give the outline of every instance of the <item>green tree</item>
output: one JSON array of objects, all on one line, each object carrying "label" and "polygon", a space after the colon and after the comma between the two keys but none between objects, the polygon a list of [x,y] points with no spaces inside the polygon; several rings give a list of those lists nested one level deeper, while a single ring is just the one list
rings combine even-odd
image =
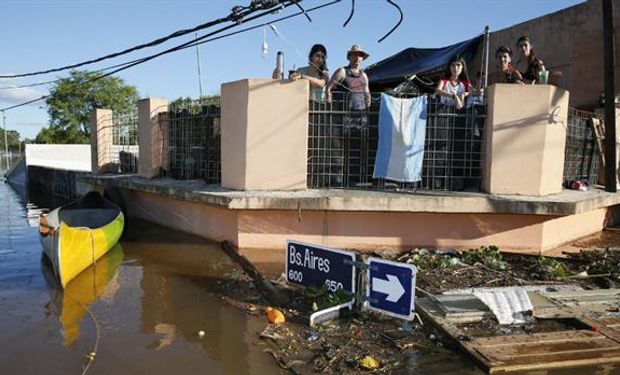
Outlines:
[{"label": "green tree", "polygon": [[[21,146],[20,143],[20,133],[15,130],[7,130],[7,142],[9,151],[14,152],[18,152]],[[5,146],[4,129],[0,129],[0,152],[4,154]]]},{"label": "green tree", "polygon": [[89,143],[90,129],[90,113],[96,108],[104,108],[111,109],[117,113],[126,113],[136,106],[138,95],[137,89],[133,86],[128,85],[120,78],[110,76],[94,80],[100,75],[95,72],[73,70],[67,78],[60,79],[50,90],[50,95],[46,101],[50,118],[50,126],[41,130],[36,137],[36,143],[58,143],[62,144],[75,143]]}]

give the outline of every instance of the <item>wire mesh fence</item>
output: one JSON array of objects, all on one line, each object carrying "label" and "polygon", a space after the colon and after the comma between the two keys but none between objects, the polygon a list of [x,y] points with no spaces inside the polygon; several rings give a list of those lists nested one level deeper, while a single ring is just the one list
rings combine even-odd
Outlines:
[{"label": "wire mesh fence", "polygon": [[100,173],[127,174],[134,174],[138,172],[139,158],[138,127],[138,120],[137,107],[129,111],[120,113],[114,112],[109,115],[101,117],[97,126],[98,164]]},{"label": "wire mesh fence", "polygon": [[177,179],[201,179],[211,184],[221,184],[221,156],[220,152],[221,138],[221,110],[218,98],[212,98],[208,101],[203,100],[187,101],[182,103],[170,105],[168,113],[164,116],[160,116],[160,122],[166,121],[163,141],[166,145],[168,150],[167,157],[167,169],[163,175]]},{"label": "wire mesh fence", "polygon": [[119,173],[125,173],[134,174],[138,172],[139,162],[139,150],[138,127],[138,117],[137,108],[125,113],[119,113],[115,112],[113,116],[113,132],[112,136],[113,140],[113,150],[118,156]]},{"label": "wire mesh fence", "polygon": [[570,187],[571,181],[575,180],[584,182],[589,185],[596,184],[598,179],[598,173],[602,163],[602,134],[598,134],[597,125],[602,123],[601,117],[592,112],[583,111],[572,108],[569,108],[568,115],[568,120],[563,180],[565,187]]},{"label": "wire mesh fence", "polygon": [[486,115],[486,105],[472,105],[457,111],[454,106],[444,105],[436,98],[430,98],[428,102],[421,179],[414,182],[402,182],[373,177],[379,137],[379,116],[380,94],[373,94],[370,107],[363,110],[351,110],[351,98],[345,94],[335,97],[331,103],[323,103],[311,102],[309,116],[308,161],[308,188],[344,188],[412,192],[420,190],[462,190],[479,191],[482,185],[483,138]]}]

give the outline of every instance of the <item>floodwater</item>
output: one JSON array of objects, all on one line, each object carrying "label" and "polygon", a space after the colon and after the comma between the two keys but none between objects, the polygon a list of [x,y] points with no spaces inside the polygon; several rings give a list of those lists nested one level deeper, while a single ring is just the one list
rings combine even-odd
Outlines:
[{"label": "floodwater", "polygon": [[[38,214],[41,206],[53,207],[60,202],[32,204],[19,191],[0,181],[0,317],[0,374],[79,374],[86,363],[86,356],[95,350],[96,356],[89,369],[88,374],[277,374],[282,372],[272,357],[264,353],[258,335],[265,325],[264,317],[248,315],[225,303],[217,293],[217,281],[240,270],[213,243],[141,222],[129,222],[123,240],[94,267],[82,273],[62,291],[55,285],[53,272],[43,257],[38,236]],[[202,339],[197,333],[202,330],[206,333]]]},{"label": "floodwater", "polygon": [[[41,250],[38,236],[38,215],[43,208],[52,208],[62,203],[0,182],[0,317],[0,374],[80,374],[88,362],[87,355],[94,351],[96,355],[88,370],[88,374],[286,374],[264,350],[266,346],[258,337],[265,325],[264,317],[247,314],[225,303],[219,293],[219,281],[233,277],[241,271],[219,249],[215,243],[140,221],[128,221],[122,241],[93,267],[82,273],[63,290],[56,285],[53,273]],[[394,372],[401,374],[482,374],[475,364],[460,354],[417,351],[411,351],[405,368]],[[620,369],[614,366],[534,372],[531,374],[617,374]],[[269,268],[275,272],[282,268],[272,264]],[[204,337],[199,337],[198,331],[204,331]]]}]

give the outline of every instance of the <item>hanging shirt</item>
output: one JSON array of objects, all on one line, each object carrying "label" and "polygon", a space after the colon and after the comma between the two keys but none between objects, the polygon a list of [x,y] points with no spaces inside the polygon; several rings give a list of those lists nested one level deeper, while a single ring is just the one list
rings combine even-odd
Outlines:
[{"label": "hanging shirt", "polygon": [[[325,86],[321,88],[316,87],[310,84],[310,100],[317,102],[323,102],[325,99]],[[319,72],[314,71],[314,75],[310,73],[310,67],[306,66],[298,69],[299,73],[304,75],[320,79],[322,79],[325,77],[329,77],[329,73],[326,69],[324,72],[324,76],[322,77]]]},{"label": "hanging shirt", "polygon": [[[470,90],[470,82],[466,80],[457,80],[455,85],[451,83],[449,78],[444,78],[441,80],[442,84],[441,89],[446,92],[453,95],[461,95],[466,92]],[[441,95],[440,99],[442,104],[447,105],[456,106],[456,102],[454,98]]]},{"label": "hanging shirt", "polygon": [[379,137],[373,176],[375,178],[384,178],[404,182],[416,182],[421,181],[427,118],[427,109],[428,99],[426,95],[408,99],[399,99],[382,93],[379,115]]}]

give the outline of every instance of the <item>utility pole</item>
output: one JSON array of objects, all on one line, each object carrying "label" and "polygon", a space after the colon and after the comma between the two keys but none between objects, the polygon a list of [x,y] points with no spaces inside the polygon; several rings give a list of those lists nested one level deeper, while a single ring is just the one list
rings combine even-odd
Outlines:
[{"label": "utility pole", "polygon": [[9,168],[9,161],[8,146],[8,142],[6,124],[6,119],[5,112],[3,109],[2,112],[4,135],[5,151],[6,167],[7,171]]},{"label": "utility pole", "polygon": [[[196,53],[197,65],[198,81],[199,87],[199,91],[200,99],[203,95],[202,87],[201,70],[201,65],[200,61],[199,48],[198,44],[196,44]],[[198,33],[195,33],[195,38],[197,42],[198,37]]]},{"label": "utility pole", "polygon": [[616,146],[616,119],[615,96],[614,52],[614,33],[613,4],[613,0],[602,0],[603,12],[603,30],[604,52],[604,87],[605,109],[605,159],[606,163],[605,174],[605,190],[609,192],[617,192],[617,184],[616,167],[617,163]]}]

